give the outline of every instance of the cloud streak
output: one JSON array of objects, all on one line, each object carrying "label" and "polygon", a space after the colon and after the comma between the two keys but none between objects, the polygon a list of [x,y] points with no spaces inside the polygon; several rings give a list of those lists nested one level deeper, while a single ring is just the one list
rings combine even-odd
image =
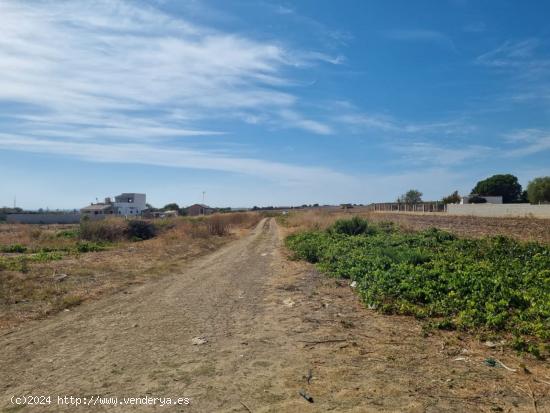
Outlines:
[{"label": "cloud streak", "polygon": [[[115,0],[92,2],[32,2],[26,3],[7,1],[0,3],[0,21],[3,31],[0,42],[0,106],[18,105],[18,109],[3,113],[4,134],[1,145],[6,149],[27,150],[55,153],[96,161],[152,163],[146,153],[152,154],[155,164],[230,171],[255,175],[254,166],[265,176],[283,171],[283,165],[258,160],[211,156],[206,152],[197,153],[183,149],[181,139],[221,135],[227,132],[215,127],[203,127],[204,123],[212,124],[221,119],[240,121],[254,120],[283,128],[296,128],[315,134],[331,134],[330,126],[301,114],[299,99],[292,92],[294,72],[319,64],[339,64],[343,58],[334,58],[320,52],[292,50],[277,42],[261,41],[193,24],[182,18],[175,18],[149,6]],[[179,146],[172,152],[166,144],[177,140]],[[308,168],[294,170],[290,165],[287,170],[307,174]],[[172,153],[177,153],[186,161],[177,161]]]},{"label": "cloud streak", "polygon": [[464,122],[460,120],[429,122],[422,123],[418,122],[407,122],[395,119],[393,116],[365,113],[348,113],[335,118],[336,121],[351,128],[355,131],[360,132],[367,130],[376,130],[387,133],[412,134],[432,134],[434,133],[448,135],[465,135],[475,131],[475,126]]},{"label": "cloud streak", "polygon": [[550,72],[550,59],[538,56],[538,51],[541,45],[541,41],[536,38],[531,38],[515,42],[510,41],[505,42],[498,47],[481,55],[476,58],[476,63],[485,66],[506,71],[510,71],[521,77],[534,80],[543,77],[549,78]]},{"label": "cloud streak", "polygon": [[4,150],[11,150],[69,156],[87,161],[153,165],[167,167],[202,169],[258,176],[281,183],[287,186],[302,185],[310,185],[321,182],[325,184],[340,184],[355,180],[350,176],[319,167],[309,167],[292,165],[276,162],[240,157],[233,157],[196,150],[182,148],[164,147],[130,143],[119,143],[107,145],[85,142],[72,142],[34,138],[18,135],[0,134],[0,148]]}]

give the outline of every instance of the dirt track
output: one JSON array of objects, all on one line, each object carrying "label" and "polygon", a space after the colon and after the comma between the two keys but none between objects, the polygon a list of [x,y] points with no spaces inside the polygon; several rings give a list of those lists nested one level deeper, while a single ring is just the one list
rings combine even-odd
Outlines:
[{"label": "dirt track", "polygon": [[[55,404],[48,409],[28,407],[20,411],[75,411],[308,412],[340,411],[367,412],[513,411],[540,412],[550,411],[550,371],[547,364],[517,358],[498,349],[489,349],[469,339],[452,334],[423,337],[420,324],[410,318],[384,316],[364,308],[346,283],[322,277],[306,264],[287,261],[281,252],[279,231],[274,220],[264,220],[251,234],[207,256],[181,266],[177,272],[158,281],[84,305],[46,320],[29,322],[0,337],[0,410],[11,411],[10,397],[15,394],[132,397],[152,396],[191,397],[191,405],[178,407],[65,407]],[[491,355],[513,368],[525,361],[532,374],[485,366],[483,359]],[[315,399],[310,404],[297,394],[302,388]],[[201,345],[193,345],[191,340],[199,335],[209,341]],[[305,379],[310,370],[312,375],[309,385]]]}]

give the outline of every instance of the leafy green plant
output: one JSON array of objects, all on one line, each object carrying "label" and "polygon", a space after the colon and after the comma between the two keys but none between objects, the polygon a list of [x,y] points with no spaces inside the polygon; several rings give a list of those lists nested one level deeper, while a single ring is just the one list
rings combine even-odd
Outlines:
[{"label": "leafy green plant", "polygon": [[444,231],[433,229],[416,233],[388,232],[369,224],[372,232],[353,235],[335,231],[334,227],[328,230],[299,233],[287,238],[286,244],[296,257],[314,263],[323,271],[331,275],[356,281],[358,290],[365,303],[387,313],[405,314],[432,319],[435,326],[447,329],[452,328],[514,334],[529,343],[524,349],[540,357],[545,354],[540,344],[550,339],[550,247],[534,243],[523,243],[504,237],[477,239],[460,239]]},{"label": "leafy green plant", "polygon": [[93,252],[102,251],[106,249],[104,244],[102,243],[91,242],[85,241],[81,241],[76,244],[75,248],[77,252],[82,253]]},{"label": "leafy green plant", "polygon": [[63,230],[56,233],[56,237],[61,238],[67,238],[71,239],[74,238],[78,238],[80,234],[80,231],[77,229],[73,230]]},{"label": "leafy green plant", "polygon": [[49,252],[45,251],[41,251],[37,253],[29,256],[29,259],[36,262],[44,262],[56,260],[60,260],[63,258],[63,254],[59,252],[55,251]]}]

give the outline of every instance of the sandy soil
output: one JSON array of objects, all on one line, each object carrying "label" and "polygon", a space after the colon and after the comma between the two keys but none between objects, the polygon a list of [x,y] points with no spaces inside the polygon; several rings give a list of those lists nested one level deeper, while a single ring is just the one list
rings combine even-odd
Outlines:
[{"label": "sandy soil", "polygon": [[[346,282],[321,277],[310,265],[286,260],[281,245],[281,236],[274,220],[266,219],[248,236],[233,242],[211,254],[181,265],[172,275],[78,307],[45,320],[27,322],[0,335],[0,410],[5,411],[158,411],[209,412],[442,412],[496,412],[501,411],[550,412],[550,369],[548,364],[520,358],[500,348],[490,348],[454,333],[423,336],[420,324],[411,318],[384,316],[364,308]],[[124,406],[79,406],[24,407],[20,410],[9,403],[11,396],[20,394],[131,397],[152,396],[191,397],[191,405],[178,407]],[[485,365],[482,360],[491,355],[517,372]],[[314,399],[312,404],[298,394],[301,390]],[[203,344],[192,344],[195,337],[202,337],[208,341]],[[518,366],[525,362],[530,374]]]},{"label": "sandy soil", "polygon": [[544,243],[550,243],[550,219],[520,218],[505,218],[462,216],[455,216],[442,213],[397,213],[371,212],[366,214],[368,218],[374,221],[392,221],[397,223],[404,227],[414,230],[420,230],[435,227],[452,232],[463,237],[477,237],[503,235],[526,241],[536,241]]}]

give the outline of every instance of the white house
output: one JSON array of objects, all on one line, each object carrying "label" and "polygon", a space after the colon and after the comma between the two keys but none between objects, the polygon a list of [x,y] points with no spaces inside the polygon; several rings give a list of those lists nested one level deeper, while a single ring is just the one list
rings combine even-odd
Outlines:
[{"label": "white house", "polygon": [[82,216],[87,216],[91,219],[100,219],[104,218],[108,215],[115,215],[128,217],[139,216],[147,209],[146,202],[146,195],[139,193],[123,193],[115,197],[114,203],[110,198],[105,198],[105,201],[101,203],[92,204],[81,209]]},{"label": "white house", "polygon": [[138,193],[123,193],[115,197],[114,207],[117,214],[125,216],[133,216],[140,215],[147,208],[146,203],[146,195]]}]

